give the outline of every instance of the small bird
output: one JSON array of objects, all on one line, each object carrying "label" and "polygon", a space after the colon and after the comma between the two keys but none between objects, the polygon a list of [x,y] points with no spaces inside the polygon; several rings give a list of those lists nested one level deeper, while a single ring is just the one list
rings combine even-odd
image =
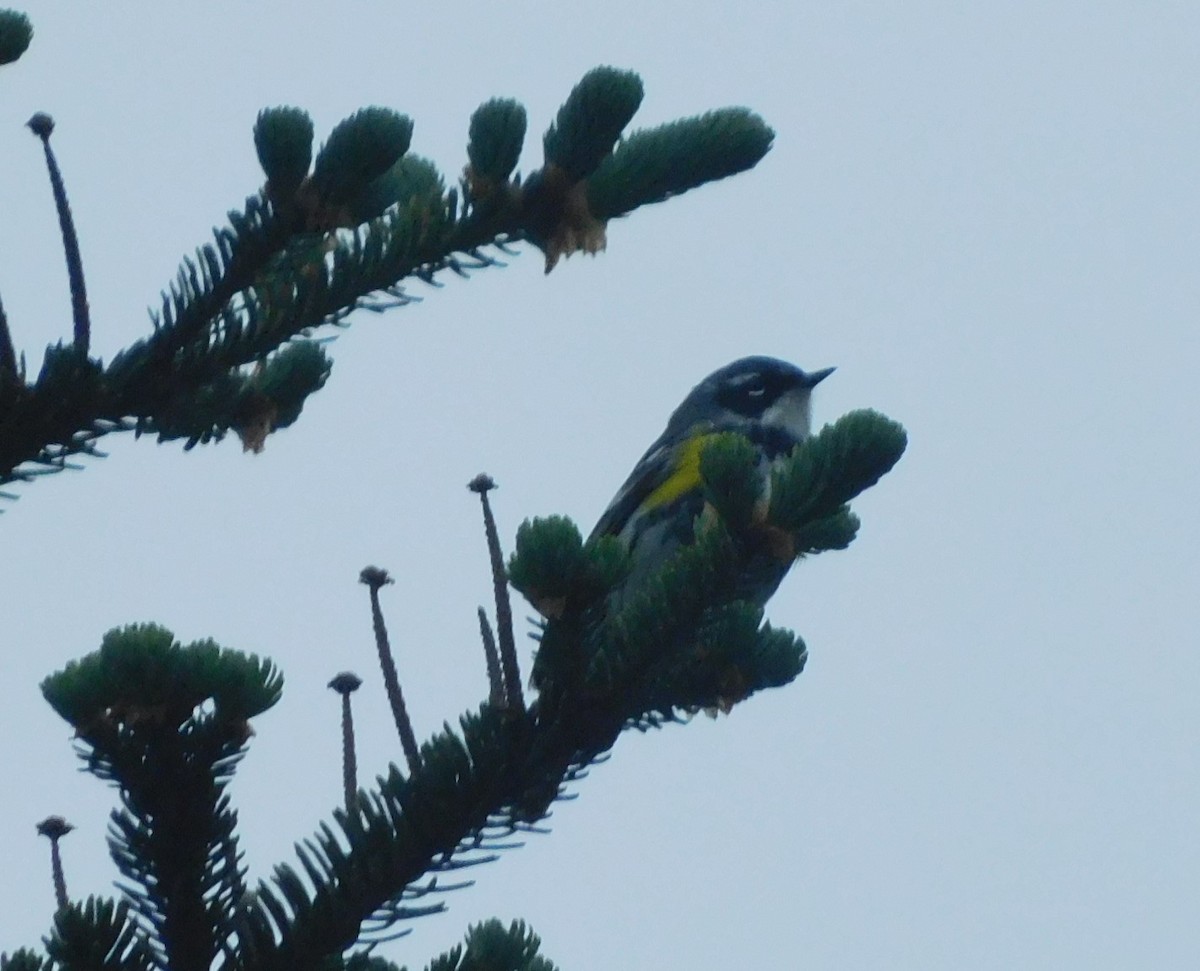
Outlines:
[{"label": "small bird", "polygon": [[[748,438],[759,450],[759,468],[769,500],[770,470],[810,434],[812,389],[835,370],[831,367],[809,373],[780,359],[756,355],[729,363],[700,382],[674,411],[662,433],[637,464],[592,531],[591,540],[610,534],[621,539],[630,554],[630,573],[615,593],[618,605],[635,592],[681,548],[693,542],[695,518],[705,510],[699,456],[715,434],[734,431]],[[764,560],[746,576],[739,596],[762,607],[775,591],[792,563]]]}]

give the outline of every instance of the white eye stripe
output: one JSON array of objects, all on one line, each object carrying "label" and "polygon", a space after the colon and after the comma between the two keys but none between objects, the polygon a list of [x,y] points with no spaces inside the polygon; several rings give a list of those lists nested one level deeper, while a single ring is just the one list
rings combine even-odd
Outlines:
[{"label": "white eye stripe", "polygon": [[760,372],[755,371],[733,377],[728,380],[730,388],[740,388],[748,384],[754,383],[763,384],[763,378]]}]

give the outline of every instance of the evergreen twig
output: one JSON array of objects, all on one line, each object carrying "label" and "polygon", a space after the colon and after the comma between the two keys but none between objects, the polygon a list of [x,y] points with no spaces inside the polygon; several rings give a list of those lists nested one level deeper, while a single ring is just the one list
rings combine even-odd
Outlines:
[{"label": "evergreen twig", "polygon": [[507,703],[503,677],[501,670],[499,656],[494,635],[485,609],[481,606],[477,609],[481,638],[484,648],[489,686],[489,703],[495,706],[502,707]]},{"label": "evergreen twig", "polygon": [[61,910],[68,906],[69,901],[59,845],[62,838],[75,828],[61,816],[54,815],[46,818],[37,825],[38,834],[50,839],[51,849],[52,874],[57,908]]},{"label": "evergreen twig", "polygon": [[42,142],[60,226],[71,296],[74,331],[74,347],[81,357],[88,357],[90,345],[90,315],[82,262],[78,239],[61,172],[50,144],[50,136],[54,129],[53,119],[47,114],[39,112],[32,116],[27,125]]},{"label": "evergreen twig", "polygon": [[495,481],[482,472],[468,483],[468,488],[480,496],[493,581],[496,610],[496,621],[499,650],[506,699],[508,706],[516,710],[523,710],[525,706],[521,684],[521,677],[516,653],[511,604],[508,591],[508,579],[496,524],[487,493],[496,487]]},{"label": "evergreen twig", "polygon": [[394,582],[385,570],[371,566],[363,569],[360,574],[360,581],[369,587],[373,625],[377,651],[385,684],[385,688],[400,740],[410,771],[415,773],[420,765],[420,756],[415,735],[403,696],[378,597],[380,587]]},{"label": "evergreen twig", "polygon": [[343,759],[344,804],[347,812],[351,813],[355,810],[357,802],[357,761],[351,700],[351,696],[362,684],[361,680],[351,672],[341,672],[330,681],[328,686],[341,696],[341,716]]},{"label": "evergreen twig", "polygon": [[[547,136],[545,164],[523,179],[512,173],[525,135],[525,110],[513,101],[489,101],[472,116],[467,166],[461,186],[448,189],[432,163],[405,154],[411,122],[389,109],[365,109],[336,127],[309,176],[311,120],[299,109],[273,109],[262,114],[254,135],[268,183],[182,266],[154,319],[154,333],[117,353],[106,369],[86,356],[90,335],[82,268],[62,181],[48,143],[50,119],[36,115],[34,129],[43,137],[64,231],[75,318],[75,341],[71,348],[51,347],[36,381],[0,405],[0,485],[67,468],[71,454],[98,455],[94,441],[117,430],[156,434],[160,441],[184,439],[188,448],[237,430],[246,445],[258,451],[266,435],[295,421],[306,398],[323,384],[329,363],[279,366],[290,342],[322,325],[341,325],[356,309],[382,310],[412,301],[400,284],[410,276],[435,286],[436,275],[502,265],[483,250],[526,240],[544,249],[548,267],[563,256],[603,249],[608,220],[754,166],[769,149],[774,132],[747,109],[725,109],[629,135],[614,148],[614,141],[640,100],[640,81],[632,73],[603,67],[588,73],[571,94]],[[0,369],[17,365],[0,334]],[[273,369],[274,381],[260,382],[243,368]],[[277,393],[263,398],[261,382]]]}]

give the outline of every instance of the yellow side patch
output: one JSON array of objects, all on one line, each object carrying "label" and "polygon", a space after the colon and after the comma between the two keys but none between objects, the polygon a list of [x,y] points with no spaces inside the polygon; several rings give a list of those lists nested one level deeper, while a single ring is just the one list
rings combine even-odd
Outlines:
[{"label": "yellow side patch", "polygon": [[700,456],[706,445],[716,436],[712,434],[703,434],[688,439],[677,451],[675,466],[667,478],[648,495],[642,506],[645,509],[653,509],[671,502],[680,496],[700,487],[702,481],[700,473]]}]

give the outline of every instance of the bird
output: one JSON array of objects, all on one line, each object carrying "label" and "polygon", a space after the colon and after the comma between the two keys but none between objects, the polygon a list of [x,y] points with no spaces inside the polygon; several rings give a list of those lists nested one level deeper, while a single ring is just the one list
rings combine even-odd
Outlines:
[{"label": "bird", "polygon": [[[735,432],[749,439],[758,452],[757,469],[763,480],[764,500],[769,500],[770,471],[810,434],[812,390],[836,369],[831,367],[809,372],[775,357],[751,356],[739,359],[711,373],[693,388],[669,417],[666,428],[640,459],[592,529],[589,543],[609,535],[618,538],[629,554],[629,569],[620,585],[610,595],[610,607],[626,604],[681,548],[695,541],[695,518],[703,513],[705,505],[699,459],[707,444],[719,433]],[[794,558],[758,553],[738,582],[738,598],[763,606],[780,585]]]}]

